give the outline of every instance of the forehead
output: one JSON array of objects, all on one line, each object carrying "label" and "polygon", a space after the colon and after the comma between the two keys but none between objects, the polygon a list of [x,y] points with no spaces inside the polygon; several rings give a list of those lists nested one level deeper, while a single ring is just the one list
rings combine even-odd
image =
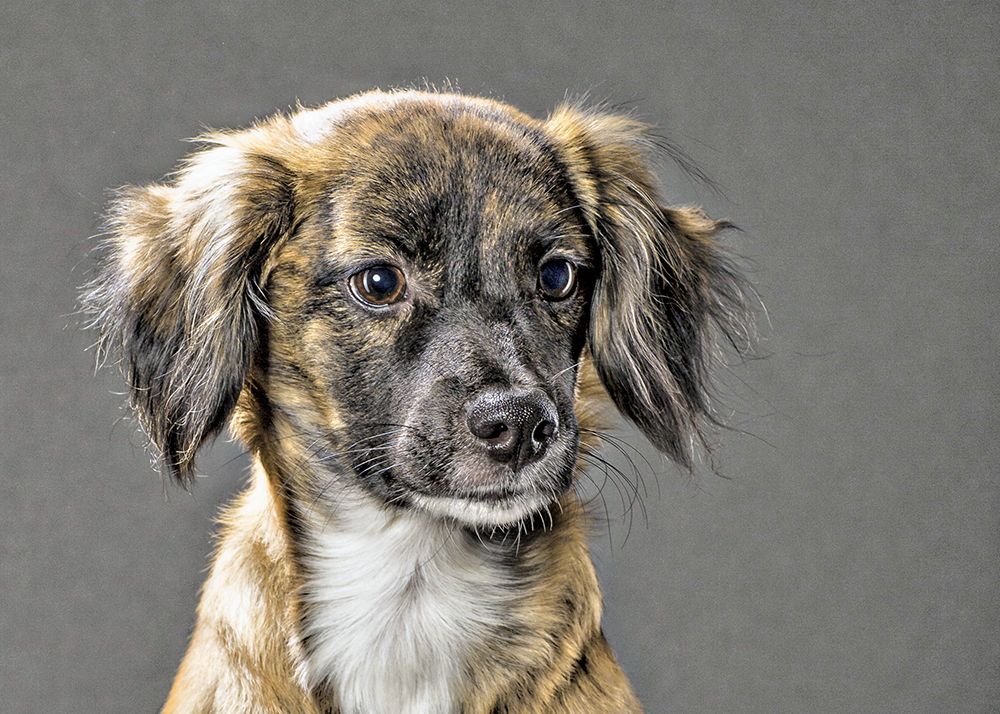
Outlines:
[{"label": "forehead", "polygon": [[343,162],[330,186],[327,217],[335,235],[344,241],[389,241],[415,253],[437,248],[456,249],[464,245],[487,247],[517,244],[567,232],[567,226],[577,226],[573,209],[575,202],[563,168],[550,138],[530,119],[513,115],[488,115],[462,107],[426,104],[399,108],[345,120],[338,129],[336,140]]}]

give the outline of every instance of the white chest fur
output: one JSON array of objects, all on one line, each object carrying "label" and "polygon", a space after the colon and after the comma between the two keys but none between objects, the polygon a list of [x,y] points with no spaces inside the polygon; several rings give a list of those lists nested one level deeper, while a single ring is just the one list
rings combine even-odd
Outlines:
[{"label": "white chest fur", "polygon": [[312,532],[306,543],[309,573],[303,596],[308,605],[305,632],[309,640],[307,683],[310,687],[325,683],[336,691],[342,714],[449,714],[457,712],[461,681],[471,644],[482,642],[487,633],[503,623],[504,577],[455,526],[422,513],[389,513],[363,497],[350,504],[342,504],[332,522],[318,516],[308,525]]}]

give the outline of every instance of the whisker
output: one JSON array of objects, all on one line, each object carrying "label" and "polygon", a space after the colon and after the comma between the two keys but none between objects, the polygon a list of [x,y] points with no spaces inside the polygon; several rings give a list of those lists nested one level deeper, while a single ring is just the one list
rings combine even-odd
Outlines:
[{"label": "whisker", "polygon": [[[628,516],[628,524],[623,546],[626,544],[632,530],[634,513],[637,505],[642,515],[644,523],[648,529],[648,516],[640,493],[637,486],[631,482],[623,471],[612,463],[597,454],[581,450],[581,456],[588,464],[597,465],[604,470],[614,484],[622,501],[623,515]],[[626,499],[626,490],[629,494]]]},{"label": "whisker", "polygon": [[594,434],[617,451],[629,464],[638,484],[643,487],[643,497],[649,497],[641,471],[633,460],[631,454],[635,454],[643,461],[648,472],[653,475],[657,485],[657,497],[661,497],[660,484],[656,476],[656,470],[641,450],[623,439],[606,432],[602,433],[593,430],[581,429],[582,433]]},{"label": "whisker", "polygon": [[556,373],[552,376],[551,381],[556,379],[565,373],[578,368],[584,363],[584,359],[577,362]]},{"label": "whisker", "polygon": [[581,470],[582,476],[592,483],[597,488],[597,492],[584,503],[583,506],[588,506],[599,497],[603,505],[604,515],[603,520],[607,530],[609,550],[613,548],[611,525],[611,520],[607,502],[603,494],[603,486],[606,484],[609,477],[605,473],[605,480],[599,488],[596,482],[590,474],[585,470]]},{"label": "whisker", "polygon": [[605,459],[596,454],[581,452],[581,457],[589,464],[599,466],[612,483],[616,486],[621,502],[623,514],[627,514],[630,510],[631,498],[631,492],[626,496],[627,489],[623,489],[621,482],[627,480],[622,471]]},{"label": "whisker", "polygon": [[374,451],[387,451],[392,449],[393,445],[389,444],[379,445],[380,446],[362,447],[334,452],[332,452],[320,458],[314,460],[313,463],[320,464],[335,459],[353,454],[373,452]]}]

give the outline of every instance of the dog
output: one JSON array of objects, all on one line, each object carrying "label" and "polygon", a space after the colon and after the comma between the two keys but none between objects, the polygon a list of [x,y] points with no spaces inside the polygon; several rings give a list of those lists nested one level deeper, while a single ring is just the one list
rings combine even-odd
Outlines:
[{"label": "dog", "polygon": [[163,712],[227,712],[500,714],[640,712],[641,706],[601,632],[601,596],[587,547],[588,517],[574,484],[600,442],[602,413],[613,404],[664,455],[689,468],[713,423],[708,371],[719,342],[741,336],[745,283],[717,244],[717,234],[732,226],[693,208],[663,208],[651,164],[659,144],[645,125],[627,116],[570,102],[539,121],[495,100],[413,90],[370,93],[276,116],[241,131],[212,133],[165,183],[122,190],[114,197],[96,278],[84,288],[83,306],[100,332],[100,354],[116,354],[130,388],[131,404],[167,472],[186,487],[193,482],[197,448],[228,425],[253,456],[250,485],[225,512],[191,640]]}]

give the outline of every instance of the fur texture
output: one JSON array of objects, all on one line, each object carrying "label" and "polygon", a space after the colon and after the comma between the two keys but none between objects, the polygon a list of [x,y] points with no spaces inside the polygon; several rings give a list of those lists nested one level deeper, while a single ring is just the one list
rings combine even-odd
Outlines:
[{"label": "fur texture", "polygon": [[598,414],[609,400],[663,452],[685,466],[711,420],[706,376],[716,330],[738,339],[743,295],[740,281],[713,243],[727,223],[710,220],[698,209],[661,207],[648,161],[655,145],[644,126],[628,118],[568,105],[541,122],[494,101],[448,94],[374,92],[266,121],[247,130],[211,135],[168,183],[123,191],[113,205],[103,266],[83,297],[107,351],[119,355],[135,410],[169,472],[190,485],[197,448],[228,423],[255,458],[251,486],[227,511],[190,646],[164,712],[520,713],[638,712],[641,708],[601,634],[599,592],[585,541],[586,521],[573,489],[582,456],[597,449]]}]

